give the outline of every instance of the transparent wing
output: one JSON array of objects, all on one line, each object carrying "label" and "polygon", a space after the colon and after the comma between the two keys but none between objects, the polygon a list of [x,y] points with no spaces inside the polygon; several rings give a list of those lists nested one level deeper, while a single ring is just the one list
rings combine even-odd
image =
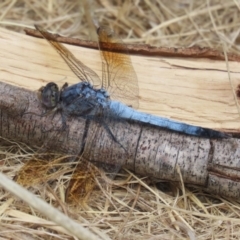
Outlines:
[{"label": "transparent wing", "polygon": [[90,83],[91,84],[95,87],[101,87],[102,83],[102,82],[97,74],[91,69],[84,64],[79,60],[64,46],[60,43],[56,41],[55,35],[48,32],[39,26],[35,25],[35,27],[42,35],[51,45],[59,54],[67,64],[73,72],[81,81],[85,81]]},{"label": "transparent wing", "polygon": [[56,41],[55,35],[48,32],[39,26],[35,25],[35,27],[42,35],[56,50],[68,65],[78,78],[82,81],[86,81],[92,84],[96,89],[101,87],[107,90],[111,97],[113,99],[121,101],[128,105],[138,109],[138,98],[139,90],[138,85],[137,76],[131,62],[130,56],[128,54],[128,50],[126,46],[123,41],[116,37],[110,29],[106,27],[100,27],[97,32],[99,37],[99,46],[101,51],[102,61],[102,82],[99,77],[95,72],[85,65],[79,60],[65,47],[60,43]]},{"label": "transparent wing", "polygon": [[99,40],[99,45],[101,52],[103,64],[103,75],[102,80],[103,84],[103,88],[107,89],[107,90],[111,97],[137,109],[138,105],[139,92],[137,76],[135,71],[132,65],[130,57],[128,54],[128,50],[126,46],[122,40],[116,37],[114,33],[110,29],[106,27],[99,27],[97,31]]}]

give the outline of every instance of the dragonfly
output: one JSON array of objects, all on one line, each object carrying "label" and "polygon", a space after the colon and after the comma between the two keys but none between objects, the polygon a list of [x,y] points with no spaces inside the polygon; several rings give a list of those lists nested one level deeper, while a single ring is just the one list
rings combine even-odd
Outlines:
[{"label": "dragonfly", "polygon": [[[67,48],[57,41],[55,35],[48,32],[39,26],[34,26],[59,54],[78,78],[80,82],[70,86],[66,82],[59,91],[57,84],[52,82],[41,88],[39,92],[39,98],[43,106],[50,111],[54,110],[63,112],[63,121],[65,125],[65,116],[74,116],[93,119],[98,115],[98,119],[104,120],[104,114],[113,118],[124,119],[128,119],[150,124],[186,134],[200,137],[217,138],[227,137],[225,133],[168,119],[169,118],[159,117],[137,111],[139,104],[139,93],[138,80],[126,46],[121,39],[115,36],[114,32],[106,27],[98,27],[97,31],[99,44],[102,60],[102,79],[92,70],[75,57]],[[112,49],[112,51],[107,51],[103,49]]]},{"label": "dragonfly", "polygon": [[[85,152],[87,157],[90,150],[91,141],[96,137],[94,133],[102,129],[108,137],[109,141],[113,141],[115,147],[120,147],[127,156],[127,149],[121,141],[116,137],[111,128],[111,121],[120,121],[124,122],[130,120],[153,125],[181,133],[200,137],[215,138],[224,138],[228,136],[224,133],[220,132],[214,130],[191,125],[161,117],[159,117],[137,111],[139,104],[139,94],[138,79],[130,58],[127,47],[121,39],[117,37],[110,28],[103,26],[97,28],[98,40],[102,62],[102,79],[91,69],[74,56],[64,45],[57,41],[56,36],[39,26],[35,25],[35,27],[57,52],[70,68],[77,77],[78,82],[70,86],[66,83],[59,89],[57,83],[51,82],[47,83],[46,86],[40,88],[38,92],[39,100],[44,108],[48,113],[60,112],[62,120],[62,127],[60,130],[65,131],[68,127],[66,123],[70,117],[78,118],[82,118],[88,121],[92,121],[96,122],[95,129],[91,129],[92,134],[85,145],[81,152]],[[116,166],[112,166],[104,168],[112,172],[118,172],[123,163],[119,162]],[[71,183],[72,187],[75,183]]]}]

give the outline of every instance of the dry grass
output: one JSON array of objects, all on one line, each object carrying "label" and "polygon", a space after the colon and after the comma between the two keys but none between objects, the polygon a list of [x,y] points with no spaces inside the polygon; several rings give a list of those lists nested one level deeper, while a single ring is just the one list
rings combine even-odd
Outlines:
[{"label": "dry grass", "polygon": [[[36,167],[32,180],[25,178],[25,186],[28,179],[34,185],[28,189],[82,225],[90,229],[96,234],[104,239],[134,239],[240,239],[240,204],[207,194],[196,188],[186,188],[182,185],[157,185],[153,184],[149,179],[141,178],[125,171],[119,179],[111,183],[105,178],[100,181],[99,174],[93,167],[90,176],[83,172],[78,175],[88,180],[81,183],[84,187],[80,195],[78,205],[66,204],[64,195],[65,189],[69,183],[70,173],[69,166],[63,162],[61,167],[56,168],[59,158],[55,159],[50,165],[52,171],[44,169],[46,178],[40,177],[38,182],[36,174],[40,169]],[[236,0],[229,1],[221,0],[193,1],[189,0],[123,1],[111,1],[107,0],[91,1],[70,1],[64,0],[54,1],[6,0],[0,2],[0,16],[1,26],[23,33],[23,26],[31,26],[36,23],[64,35],[88,39],[94,39],[94,31],[91,21],[91,17],[106,22],[127,42],[142,42],[162,46],[189,46],[196,45],[212,47],[237,53],[239,49],[240,3]],[[74,239],[64,228],[55,226],[53,222],[45,220],[41,212],[34,209],[22,201],[15,198],[9,193],[1,189],[0,202],[1,223],[0,228],[0,239]],[[26,146],[9,142],[0,147],[1,165],[2,171],[12,178],[19,174],[20,168],[32,158],[32,150]],[[26,171],[31,178],[31,168]]]}]

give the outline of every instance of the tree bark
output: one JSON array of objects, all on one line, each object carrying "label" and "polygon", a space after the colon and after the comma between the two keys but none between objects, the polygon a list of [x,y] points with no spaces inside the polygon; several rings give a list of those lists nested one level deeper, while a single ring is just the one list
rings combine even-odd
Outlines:
[{"label": "tree bark", "polygon": [[235,138],[212,140],[188,136],[139,123],[131,122],[113,121],[110,126],[111,130],[119,142],[123,145],[124,149],[112,140],[106,132],[104,128],[95,128],[99,124],[92,121],[87,132],[85,119],[77,118],[68,119],[67,124],[68,128],[62,131],[62,119],[59,113],[52,118],[52,114],[45,116],[41,116],[43,111],[38,99],[36,93],[0,82],[0,107],[1,121],[0,136],[16,141],[20,141],[32,146],[45,148],[52,151],[74,155],[78,155],[83,147],[85,152],[84,156],[90,161],[100,164],[121,165],[136,172],[136,173],[158,179],[163,179],[169,181],[179,181],[180,177],[175,168],[179,165],[184,182],[204,187],[207,190],[221,195],[238,199],[240,196],[240,169],[239,165],[240,149],[240,140]]}]

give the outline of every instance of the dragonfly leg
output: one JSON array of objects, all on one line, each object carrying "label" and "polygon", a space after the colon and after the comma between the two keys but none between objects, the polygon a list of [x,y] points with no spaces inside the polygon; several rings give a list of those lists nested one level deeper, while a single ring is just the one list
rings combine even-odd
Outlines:
[{"label": "dragonfly leg", "polygon": [[86,116],[81,116],[82,118],[91,120],[95,121],[101,125],[102,125],[109,135],[113,141],[120,145],[121,147],[122,148],[123,148],[125,152],[127,152],[126,148],[120,143],[114,135],[111,130],[105,122],[103,118],[97,118],[97,120],[95,115],[88,115]]},{"label": "dragonfly leg", "polygon": [[66,122],[67,120],[68,115],[62,111],[61,114],[62,121],[62,125],[61,130],[65,131],[66,129],[67,131],[68,126]]},{"label": "dragonfly leg", "polygon": [[120,143],[114,135],[111,130],[106,123],[102,120],[98,123],[102,124],[105,129],[112,139],[112,140],[118,144],[123,148],[125,152],[127,152],[126,148]]}]

